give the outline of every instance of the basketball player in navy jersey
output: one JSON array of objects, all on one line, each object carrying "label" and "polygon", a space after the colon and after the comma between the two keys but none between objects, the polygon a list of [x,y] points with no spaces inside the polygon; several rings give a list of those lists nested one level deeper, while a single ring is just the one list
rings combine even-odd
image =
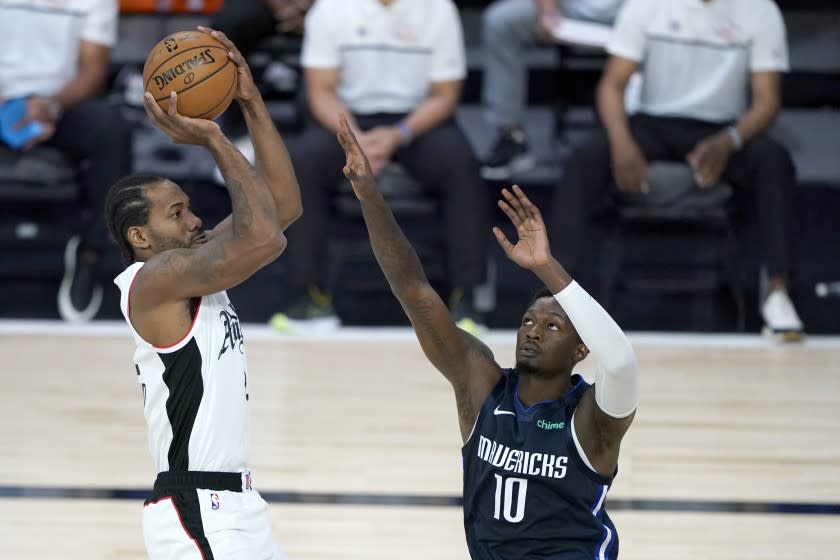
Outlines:
[{"label": "basketball player in navy jersey", "polygon": [[114,280],[121,290],[121,308],[138,346],[133,358],[143,395],[149,434],[149,445],[158,473],[152,497],[144,504],[143,523],[145,543],[150,559],[277,559],[286,558],[272,539],[267,503],[252,489],[249,462],[250,432],[248,378],[244,341],[237,315],[225,292],[276,258],[287,246],[283,230],[301,214],[299,188],[284,145],[255,86],[248,67],[241,54],[223,34],[200,28],[225,43],[238,70],[237,100],[242,109],[257,156],[255,170],[212,121],[183,117],[177,113],[175,94],[165,114],[147,92],[143,102],[150,119],[175,142],[202,146],[211,152],[225,178],[233,213],[212,230],[204,231],[184,192],[172,181],[148,174],[127,177],[111,187],[106,204],[106,219],[129,267]]},{"label": "basketball player in navy jersey", "polygon": [[[538,210],[517,186],[503,190],[499,205],[515,227],[519,240],[514,244],[496,227],[492,232],[510,260],[535,273],[547,289],[533,299],[525,312],[517,334],[516,368],[502,369],[484,343],[456,327],[442,301],[427,280],[419,260],[375,186],[374,175],[346,120],[342,120],[339,138],[348,158],[344,170],[360,202],[374,252],[392,290],[410,319],[427,358],[448,379],[454,388],[463,447],[465,532],[470,555],[476,560],[555,559],[571,560],[614,559],[618,554],[618,536],[604,508],[606,494],[616,473],[621,439],[632,422],[639,396],[635,354],[627,338],[608,314],[572,279],[550,253],[545,225]],[[572,369],[591,352],[598,358],[595,385],[588,384]]]}]

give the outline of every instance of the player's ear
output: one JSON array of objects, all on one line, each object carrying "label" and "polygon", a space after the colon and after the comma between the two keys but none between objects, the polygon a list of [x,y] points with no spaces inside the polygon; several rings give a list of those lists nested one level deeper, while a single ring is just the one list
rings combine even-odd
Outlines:
[{"label": "player's ear", "polygon": [[576,364],[581,361],[587,357],[589,353],[589,349],[584,343],[580,342],[580,343],[576,345],[574,353],[574,360]]},{"label": "player's ear", "polygon": [[136,249],[148,249],[150,246],[150,241],[147,228],[140,226],[130,226],[126,233],[126,237],[130,245]]}]

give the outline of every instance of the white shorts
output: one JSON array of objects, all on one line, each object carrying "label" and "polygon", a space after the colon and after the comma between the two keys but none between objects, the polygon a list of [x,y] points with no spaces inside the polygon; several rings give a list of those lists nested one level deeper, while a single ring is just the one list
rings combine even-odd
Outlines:
[{"label": "white shorts", "polygon": [[268,505],[257,492],[251,488],[250,473],[212,473],[184,472],[184,473],[159,473],[152,497],[146,502],[143,513],[143,529],[146,548],[150,560],[232,560],[236,559],[285,560],[286,556],[272,540]]}]

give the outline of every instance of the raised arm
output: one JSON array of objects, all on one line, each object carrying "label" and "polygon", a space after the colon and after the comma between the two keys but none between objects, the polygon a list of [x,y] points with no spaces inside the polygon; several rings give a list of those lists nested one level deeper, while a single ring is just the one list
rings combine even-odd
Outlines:
[{"label": "raised arm", "polygon": [[558,261],[554,261],[538,274],[555,294],[555,298],[563,308],[582,340],[596,360],[595,383],[583,397],[574,414],[573,424],[577,437],[593,468],[602,475],[611,476],[616,470],[621,440],[633,421],[640,394],[636,357],[631,344],[621,329],[603,308],[575,281],[558,290],[563,285],[562,276],[568,276]]},{"label": "raised arm", "polygon": [[[206,120],[183,117],[177,113],[177,98],[173,92],[168,115],[160,109],[148,92],[144,98],[144,105],[152,121],[171,137],[174,142],[201,145],[211,152],[225,178],[232,205],[231,228],[195,247],[166,250],[148,259],[132,289],[132,298],[146,309],[152,309],[159,305],[204,295],[227,289],[241,282],[279,255],[285,247],[286,241],[278,222],[276,208],[270,192],[248,162],[223,134],[217,124]],[[188,207],[180,210],[189,212]]]},{"label": "raised arm", "polygon": [[341,117],[338,138],[348,157],[344,172],[360,202],[374,253],[392,291],[399,301],[411,322],[424,352],[433,365],[449,380],[455,391],[462,437],[466,439],[474,423],[481,406],[502,373],[490,350],[480,341],[457,327],[450,316],[447,307],[429,283],[416,253],[402,231],[380,193],[376,189],[374,176],[366,157],[358,143],[345,118]]},{"label": "raised arm", "polygon": [[[222,32],[201,26],[197,29],[213,36],[229,49],[229,58],[237,67],[237,85],[236,98],[242,110],[254,148],[256,157],[256,170],[269,189],[275,204],[280,228],[284,230],[301,216],[302,210],[300,190],[286,146],[277,130],[261,95],[255,84],[247,61],[230,39]],[[230,226],[230,220],[225,220],[214,229],[214,233],[219,233]]]},{"label": "raised arm", "polygon": [[551,255],[544,222],[537,207],[531,203],[519,187],[514,185],[513,192],[503,189],[504,200],[498,203],[516,227],[519,239],[516,244],[511,243],[498,228],[494,228],[494,234],[508,257],[522,267],[532,271],[555,296],[583,342],[596,359],[596,381],[583,398],[575,411],[573,422],[576,434],[591,464],[596,471],[606,476],[612,475],[617,465],[620,442],[632,422],[639,397],[639,390],[636,359],[632,347],[621,329],[600,305],[578,284],[569,275],[559,262]]}]

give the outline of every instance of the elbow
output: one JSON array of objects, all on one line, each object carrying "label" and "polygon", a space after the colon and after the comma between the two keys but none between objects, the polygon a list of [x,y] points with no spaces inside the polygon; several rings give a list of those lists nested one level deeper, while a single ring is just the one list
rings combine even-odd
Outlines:
[{"label": "elbow", "polygon": [[445,118],[449,118],[455,115],[459,105],[460,99],[460,88],[455,91],[442,94],[439,97],[443,110],[442,112]]},{"label": "elbow", "polygon": [[425,305],[433,297],[437,297],[437,294],[428,282],[424,281],[410,281],[398,286],[392,284],[391,288],[394,295],[404,307],[412,308]]},{"label": "elbow", "polygon": [[287,239],[282,230],[276,223],[272,223],[271,225],[267,224],[263,227],[258,227],[252,228],[245,234],[241,236],[242,242],[253,251],[263,255],[266,261],[272,260],[281,254],[286,248],[288,243]]},{"label": "elbow", "polygon": [[282,230],[284,230],[301,217],[303,213],[302,205],[299,203],[293,207],[288,209],[284,209],[280,214],[279,218],[279,222]]},{"label": "elbow", "polygon": [[603,99],[604,95],[608,93],[611,89],[615,89],[615,86],[610,79],[606,76],[602,76],[597,85],[596,90],[596,95],[599,100]]},{"label": "elbow", "polygon": [[273,260],[281,255],[285,250],[288,244],[288,241],[285,235],[279,230],[275,230],[272,235],[269,235],[265,240],[261,248],[266,254],[267,260]]},{"label": "elbow", "polygon": [[617,374],[635,373],[638,368],[636,355],[629,341],[625,338],[623,343],[613,350],[608,359],[603,360],[606,372],[613,372]]},{"label": "elbow", "polygon": [[613,79],[604,76],[599,82],[596,91],[596,99],[599,111],[602,113],[606,110],[613,104],[615,100],[623,100],[626,85],[619,84]]},{"label": "elbow", "polygon": [[769,99],[765,102],[766,106],[766,110],[768,115],[768,119],[771,124],[776,120],[781,110],[781,99],[777,96],[772,97],[774,98]]}]

